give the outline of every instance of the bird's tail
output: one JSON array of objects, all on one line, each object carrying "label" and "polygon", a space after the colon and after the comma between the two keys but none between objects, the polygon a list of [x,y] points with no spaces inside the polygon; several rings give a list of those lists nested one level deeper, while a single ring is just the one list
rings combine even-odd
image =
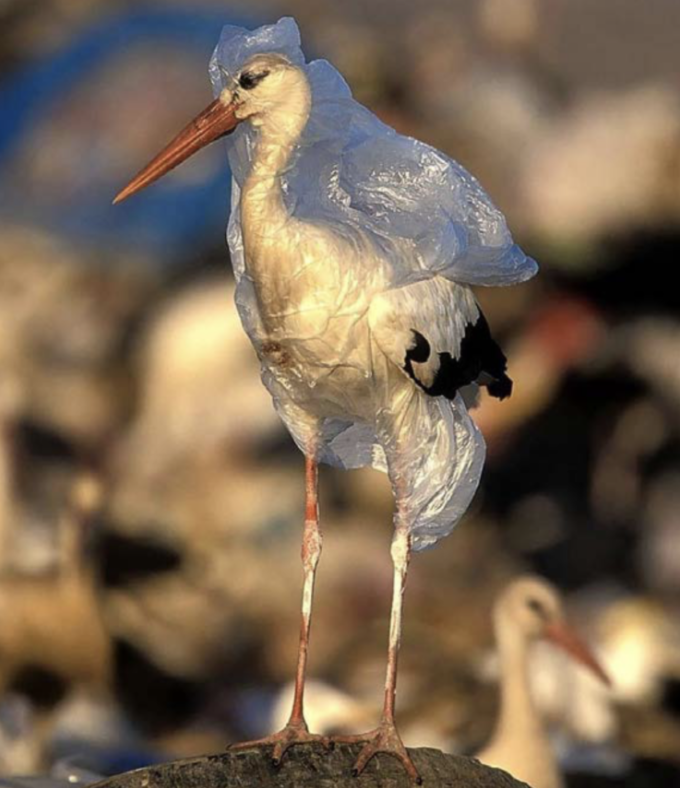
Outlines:
[{"label": "bird's tail", "polygon": [[477,382],[486,387],[490,395],[501,400],[510,396],[512,392],[513,382],[506,373],[507,367],[507,358],[491,334],[488,324],[481,310],[476,327],[478,336],[477,343],[480,357],[479,361],[481,369]]},{"label": "bird's tail", "polygon": [[511,396],[513,385],[513,381],[503,372],[500,378],[496,378],[487,383],[486,386],[488,392],[491,396],[501,400]]}]

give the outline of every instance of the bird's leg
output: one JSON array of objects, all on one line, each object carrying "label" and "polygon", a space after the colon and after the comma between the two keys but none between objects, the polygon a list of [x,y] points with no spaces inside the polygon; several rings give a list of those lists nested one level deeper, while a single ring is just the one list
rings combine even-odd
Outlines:
[{"label": "bird's leg", "polygon": [[277,765],[289,747],[295,744],[314,741],[330,747],[330,740],[326,737],[309,733],[303,710],[303,701],[311,620],[313,595],[316,570],[322,547],[322,536],[319,525],[318,510],[318,466],[315,457],[306,456],[306,474],[305,519],[301,553],[304,575],[300,635],[293,705],[290,717],[286,725],[282,730],[267,737],[258,740],[232,745],[232,750],[262,745],[274,745],[272,757]]},{"label": "bird's leg", "polygon": [[305,522],[301,553],[304,575],[299,648],[293,705],[288,725],[292,728],[307,731],[303,710],[303,701],[311,621],[313,596],[316,570],[322,547],[322,535],[319,527],[318,508],[318,468],[315,460],[306,456],[306,487]]},{"label": "bird's leg", "polygon": [[365,734],[334,737],[334,741],[347,743],[366,742],[355,763],[354,772],[358,776],[372,757],[379,753],[387,753],[399,759],[409,775],[417,784],[422,783],[418,773],[402,741],[395,724],[395,705],[398,657],[402,628],[402,604],[410,555],[410,537],[407,527],[399,522],[398,518],[391,549],[391,553],[394,566],[393,594],[390,623],[388,658],[383,711],[379,727]]}]

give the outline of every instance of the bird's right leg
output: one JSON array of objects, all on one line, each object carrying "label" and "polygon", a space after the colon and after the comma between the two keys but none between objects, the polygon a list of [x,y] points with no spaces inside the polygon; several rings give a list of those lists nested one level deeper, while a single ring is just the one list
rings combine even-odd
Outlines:
[{"label": "bird's right leg", "polygon": [[290,717],[285,727],[279,732],[258,740],[232,745],[230,749],[239,749],[262,745],[274,745],[272,760],[278,765],[288,748],[295,744],[309,742],[320,742],[327,747],[331,746],[328,737],[309,733],[303,710],[303,703],[315,576],[322,547],[322,536],[319,524],[318,509],[318,465],[314,457],[306,456],[305,461],[306,492],[305,499],[305,520],[301,553],[304,577],[299,645],[293,705]]},{"label": "bird's right leg", "polygon": [[365,734],[334,737],[334,741],[348,743],[366,743],[359,755],[353,772],[358,776],[362,772],[368,762],[378,753],[386,753],[400,760],[409,776],[417,784],[421,784],[421,779],[413,762],[403,743],[396,727],[395,718],[395,707],[398,657],[402,630],[402,604],[411,549],[409,529],[401,519],[398,512],[395,532],[391,550],[394,568],[393,596],[390,622],[388,660],[383,711],[379,727]]}]

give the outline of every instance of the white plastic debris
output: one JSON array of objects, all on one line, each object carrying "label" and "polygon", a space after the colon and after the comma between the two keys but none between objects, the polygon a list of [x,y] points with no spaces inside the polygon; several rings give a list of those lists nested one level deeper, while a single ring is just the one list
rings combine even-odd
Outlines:
[{"label": "white plastic debris", "polygon": [[[410,525],[413,549],[427,547],[448,533],[465,511],[477,487],[484,459],[484,442],[458,393],[451,399],[426,393],[446,355],[458,362],[467,325],[481,315],[466,285],[508,285],[528,280],[538,268],[513,242],[504,219],[474,177],[453,160],[424,143],[399,135],[353,99],[341,75],[326,61],[305,62],[296,23],[288,18],[253,31],[225,26],[209,67],[216,95],[239,91],[238,79],[245,65],[276,76],[270,83],[286,85],[286,95],[259,92],[268,118],[266,128],[256,117],[240,126],[227,141],[234,188],[228,238],[237,282],[236,300],[241,319],[260,357],[263,379],[280,414],[301,449],[330,464],[348,468],[370,465],[389,472],[402,517]],[[406,352],[413,347],[415,331],[426,336],[429,360],[404,367]],[[245,186],[249,196],[251,229],[246,266],[241,198]],[[312,93],[288,72],[288,84],[280,78],[283,59],[303,70]],[[268,249],[269,269],[253,270],[262,247]]]}]

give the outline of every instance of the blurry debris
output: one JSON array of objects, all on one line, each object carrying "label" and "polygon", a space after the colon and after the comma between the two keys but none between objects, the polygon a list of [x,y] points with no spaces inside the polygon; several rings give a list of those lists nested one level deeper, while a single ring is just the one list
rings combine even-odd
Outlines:
[{"label": "blurry debris", "polygon": [[568,535],[569,525],[565,518],[565,513],[553,497],[539,493],[527,495],[515,504],[508,516],[509,536],[514,548],[523,553],[531,554],[559,544]]},{"label": "blurry debris", "polygon": [[[134,248],[161,255],[165,264],[176,261],[188,250],[194,251],[197,239],[205,236],[206,226],[220,232],[228,198],[227,169],[219,147],[207,152],[158,191],[139,199],[133,208],[111,209],[110,203],[123,177],[134,170],[135,151],[152,149],[166,140],[170,130],[192,116],[199,103],[211,93],[205,76],[205,64],[224,23],[242,20],[234,14],[207,8],[157,7],[124,8],[117,13],[99,14],[91,26],[71,29],[58,22],[48,28],[69,34],[46,54],[43,49],[6,79],[0,88],[0,100],[6,117],[0,135],[0,214],[7,221],[33,223],[94,246],[117,249]],[[33,21],[50,19],[51,14],[37,3]],[[145,258],[145,263],[156,263],[159,259]],[[106,3],[107,11],[116,7]]]},{"label": "blurry debris", "polygon": [[[243,627],[243,616],[267,612],[267,601],[277,609],[286,580],[274,566],[282,530],[301,503],[302,490],[291,486],[288,469],[253,464],[259,444],[280,430],[270,399],[260,385],[258,363],[241,329],[233,303],[233,285],[224,277],[192,287],[171,299],[148,326],[137,361],[140,377],[139,405],[134,421],[113,452],[106,506],[98,527],[100,576],[107,578],[108,588],[103,600],[108,624],[117,639],[132,645],[159,669],[175,677],[192,680],[226,670],[253,636],[254,626]],[[261,577],[270,578],[271,595],[260,596],[251,592]],[[135,553],[137,568],[131,569],[126,558]]]},{"label": "blurry debris", "polygon": [[[620,742],[626,751],[634,755],[637,768],[631,769],[631,777],[637,777],[641,785],[676,786],[680,774],[680,767],[678,763],[678,741],[680,737],[680,725],[676,719],[660,714],[658,708],[643,706],[623,706],[619,714],[621,725]],[[653,782],[655,774],[665,777],[658,782]],[[627,774],[623,783],[626,788],[630,785]]]},{"label": "blurry debris", "polygon": [[135,538],[106,529],[102,533],[96,545],[98,555],[96,561],[102,574],[98,582],[105,588],[113,588],[136,582],[157,574],[177,570],[182,560],[181,554],[170,546],[157,542],[143,534]]},{"label": "blurry debris", "polygon": [[0,41],[3,58],[16,65],[28,57],[34,57],[57,48],[70,38],[74,28],[98,15],[108,4],[108,0],[4,0],[0,5],[0,20],[3,26],[3,35]]},{"label": "blurry debris", "polygon": [[[466,85],[469,66],[472,55],[464,23],[450,25],[444,9],[428,6],[422,8],[411,25],[406,26],[403,33],[405,40],[402,45],[406,50],[406,58],[410,65],[407,71],[403,76],[407,92],[417,103],[418,108],[426,111],[428,116],[435,118],[439,110],[448,115],[451,109],[449,95]],[[446,86],[442,86],[441,74],[447,74]],[[436,141],[431,137],[427,140],[436,145]]]},{"label": "blurry debris", "polygon": [[160,755],[144,743],[136,726],[124,713],[119,703],[108,693],[95,693],[76,688],[54,711],[49,742],[50,753],[53,763],[51,774],[54,778],[78,777],[77,782],[91,782],[90,777],[93,773],[104,775],[147,764],[160,759]]},{"label": "blurry debris", "polygon": [[26,454],[30,455],[30,459],[39,462],[52,462],[73,463],[78,459],[76,448],[60,434],[34,421],[22,420],[17,423],[17,442],[21,444],[22,448]]},{"label": "blurry debris", "polygon": [[661,708],[673,716],[680,720],[680,677],[665,679],[660,704]]},{"label": "blurry debris", "polygon": [[675,411],[676,418],[680,423],[680,322],[670,317],[650,316],[630,322],[619,330],[621,343],[620,350],[625,349],[625,360],[635,375],[645,380],[653,390],[657,391],[660,397],[671,405]]},{"label": "blurry debris", "polygon": [[104,489],[104,482],[101,472],[91,469],[81,469],[76,475],[70,489],[66,510],[59,522],[59,572],[64,576],[70,576],[83,571],[83,567],[91,563],[87,550],[92,537],[91,532],[97,516],[103,505]]},{"label": "blurry debris", "polygon": [[147,735],[160,735],[187,723],[197,711],[205,699],[207,688],[202,681],[195,682],[166,672],[157,666],[139,649],[124,641],[116,639],[113,646],[113,656],[115,664],[114,679],[114,687],[116,695],[126,712]]},{"label": "blurry debris", "polygon": [[21,394],[21,419],[45,429],[50,429],[83,451],[100,445],[104,436],[110,435],[126,413],[127,401],[125,360],[122,353],[130,325],[154,287],[154,278],[143,270],[132,257],[124,266],[106,267],[100,252],[98,261],[93,260],[94,251],[78,248],[36,229],[6,226],[0,239],[0,362],[4,376],[14,379]]},{"label": "blurry debris", "polygon": [[432,669],[424,676],[423,663],[418,661],[409,666],[409,695],[403,706],[401,725],[404,737],[410,746],[422,746],[435,747],[451,753],[468,754],[489,736],[498,707],[496,694],[487,683],[480,678],[480,655],[477,650],[463,649],[457,651],[441,645],[435,651],[434,644],[430,644],[431,656],[424,666]]},{"label": "blurry debris", "polygon": [[672,608],[667,609],[662,603],[646,597],[626,597],[611,606],[604,612],[598,625],[601,649],[611,669],[614,695],[621,703],[652,706],[659,703],[668,680],[680,680],[680,624]]},{"label": "blurry debris", "polygon": [[[649,482],[644,514],[645,525],[638,551],[638,562],[641,574],[648,588],[666,598],[674,598],[680,589],[680,449],[676,443],[674,447],[674,460],[671,466],[658,471]],[[677,646],[680,650],[680,640]]]},{"label": "blurry debris", "polygon": [[13,538],[16,528],[16,519],[18,515],[15,499],[15,456],[14,429],[17,416],[17,410],[20,406],[20,393],[17,387],[17,382],[0,375],[0,573],[2,573],[11,562],[13,543]]},{"label": "blurry debris", "polygon": [[17,694],[5,694],[0,702],[0,774],[34,774],[44,769],[45,765],[34,727],[33,713],[29,701]]},{"label": "blurry debris", "polygon": [[667,438],[667,423],[663,412],[651,398],[642,398],[623,408],[609,434],[602,436],[594,458],[591,480],[591,501],[594,513],[604,523],[628,523],[631,512],[640,511],[643,504],[643,495],[645,484],[643,470],[645,463],[661,449]]},{"label": "blurry debris", "polygon": [[78,757],[71,757],[56,762],[51,770],[51,775],[57,779],[65,779],[69,784],[74,786],[87,785],[101,781],[105,775],[100,774],[85,766],[81,765]]},{"label": "blurry debris", "polygon": [[[528,150],[521,184],[526,214],[530,219],[533,232],[550,239],[550,243],[573,247],[600,240],[609,235],[629,231],[631,227],[659,227],[670,220],[677,221],[680,217],[680,186],[677,181],[678,171],[673,163],[680,157],[680,102],[675,91],[662,84],[653,84],[618,93],[597,93],[580,98],[573,108],[553,120],[553,131],[547,132]],[[591,255],[580,256],[581,264],[593,265]]]},{"label": "blurry debris", "polygon": [[[375,711],[373,704],[365,705],[346,693],[326,683],[316,680],[310,680],[305,686],[305,715],[311,730],[325,735],[342,734],[353,734],[357,731],[370,730],[375,721]],[[270,730],[280,730],[287,723],[293,698],[294,685],[290,682],[277,695],[268,728]]]},{"label": "blurry debris", "polygon": [[225,276],[190,287],[169,302],[156,315],[142,341],[138,364],[141,381],[139,406],[131,440],[144,444],[144,452],[149,462],[157,452],[157,461],[167,462],[187,451],[203,453],[221,446],[226,450],[236,450],[281,429],[269,396],[259,382],[259,364],[250,344],[244,336],[234,302],[234,284]]},{"label": "blurry debris", "polygon": [[54,711],[73,687],[102,692],[109,685],[111,671],[110,639],[105,630],[99,610],[99,601],[92,574],[83,557],[83,517],[90,513],[77,506],[93,502],[93,495],[86,501],[78,489],[70,508],[62,516],[61,528],[72,532],[67,539],[63,533],[60,545],[63,551],[57,570],[49,573],[6,572],[0,578],[0,692],[13,691],[30,701],[38,716],[39,730],[34,743],[43,758],[46,742],[52,728]]},{"label": "blurry debris", "polygon": [[480,25],[488,41],[502,48],[514,49],[527,47],[534,43],[539,33],[539,11],[540,3],[536,0],[484,0],[480,3],[479,14]]},{"label": "blurry debris", "polygon": [[[640,529],[649,488],[646,471],[674,438],[667,434],[661,447],[654,443],[654,435],[638,430],[631,431],[631,439],[643,435],[636,449],[628,445],[625,432],[621,432],[623,444],[608,442],[621,418],[639,403],[649,399],[646,384],[633,378],[622,365],[608,357],[599,345],[594,357],[583,361],[579,369],[566,373],[549,407],[533,416],[521,431],[515,432],[502,457],[511,456],[512,461],[490,464],[486,476],[487,505],[501,518],[511,513],[518,527],[507,533],[506,538],[521,535],[521,544],[534,546],[530,553],[533,566],[556,578],[567,588],[601,580],[610,575],[625,583],[636,583],[636,546],[645,533]],[[630,472],[632,467],[628,458],[635,456],[642,460],[634,470],[638,477],[632,492],[639,491],[632,500],[636,506],[606,508],[607,496],[626,495],[612,486],[604,484],[609,456],[602,448],[608,446],[624,446],[624,454],[612,461]],[[541,537],[540,517],[524,523],[515,515],[523,510],[522,498],[532,500],[549,500],[552,532],[559,540],[546,543]],[[603,333],[605,348],[615,333]],[[540,531],[535,539],[526,529]]]},{"label": "blurry debris", "polygon": [[633,227],[607,240],[592,257],[588,266],[576,272],[574,276],[563,274],[562,286],[596,304],[602,313],[610,319],[618,337],[622,340],[619,358],[626,359],[626,344],[625,331],[627,324],[640,322],[644,325],[648,317],[658,319],[661,324],[680,313],[680,290],[668,287],[664,276],[644,276],[640,273],[648,269],[657,272],[671,270],[676,262],[680,248],[680,224],[664,222],[662,225],[648,228]]},{"label": "blurry debris", "polygon": [[[388,79],[395,74],[390,67],[389,59],[392,53],[389,36],[376,37],[372,30],[358,20],[353,20],[344,14],[335,12],[332,7],[328,7],[320,14],[324,21],[316,30],[314,36],[317,52],[333,52],[332,62],[345,77],[352,87],[352,91],[359,101],[378,108],[378,114],[387,120],[381,109],[387,114],[395,113],[394,98],[390,93]],[[332,14],[334,18],[332,23],[328,23],[328,17]]]},{"label": "blurry debris", "polygon": [[34,707],[39,710],[49,709],[57,705],[64,697],[67,691],[67,684],[60,676],[50,670],[38,665],[27,664],[18,668],[13,677],[9,686],[9,691],[29,700]]},{"label": "blurry debris", "polygon": [[500,407],[498,402],[487,396],[475,416],[476,422],[488,437],[493,451],[495,441],[502,441],[506,434],[529,420],[552,402],[564,377],[571,368],[579,366],[597,351],[605,328],[601,317],[593,305],[582,299],[563,294],[548,300],[544,306],[535,311],[522,332],[509,347],[509,369],[516,375],[517,382],[512,397]]},{"label": "blurry debris", "polygon": [[90,578],[78,575],[67,577],[59,576],[53,577],[8,577],[0,580],[0,612],[3,624],[0,634],[0,682],[6,687],[26,667],[69,682],[101,685],[106,682],[110,667],[109,640],[101,621],[94,590]]}]

